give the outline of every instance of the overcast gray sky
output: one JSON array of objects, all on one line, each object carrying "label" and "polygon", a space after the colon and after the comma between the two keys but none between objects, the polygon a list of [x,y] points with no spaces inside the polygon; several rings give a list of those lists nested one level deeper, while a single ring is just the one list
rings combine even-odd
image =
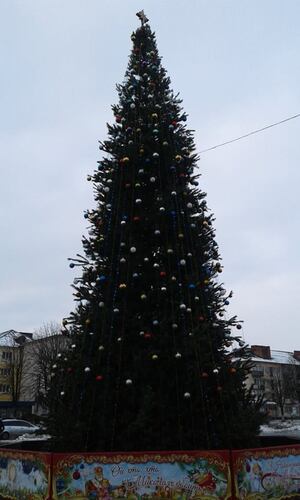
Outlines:
[{"label": "overcast gray sky", "polygon": [[[97,141],[106,137],[106,122],[112,120],[110,105],[117,100],[115,84],[123,79],[131,47],[130,34],[139,24],[134,12],[144,8],[157,35],[159,50],[175,91],[180,91],[199,150],[300,112],[300,59],[299,0],[142,0],[0,0],[0,59],[1,63],[0,100],[1,232],[0,329],[32,330],[51,320],[59,320],[73,309],[71,284],[76,273],[68,267],[67,258],[81,251],[81,235],[86,229],[82,211],[93,206],[91,185],[85,180],[87,174],[93,171],[100,156]],[[243,334],[248,343],[270,344],[277,349],[300,349],[298,318],[300,282],[299,237],[300,123],[298,119],[245,140],[201,155],[202,187],[208,194],[208,203],[215,213],[217,237],[225,268],[222,276],[228,290],[233,289],[234,295],[229,312],[244,320]]]}]

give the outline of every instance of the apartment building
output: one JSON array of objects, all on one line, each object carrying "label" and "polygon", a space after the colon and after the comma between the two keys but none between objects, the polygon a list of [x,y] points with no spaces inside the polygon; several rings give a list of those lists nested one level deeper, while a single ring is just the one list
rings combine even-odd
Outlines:
[{"label": "apartment building", "polygon": [[300,417],[300,351],[296,351],[292,352],[275,350],[271,349],[270,346],[256,345],[251,345],[253,367],[247,383],[252,386],[257,397],[263,396],[265,403],[265,407],[271,417],[276,418],[284,417],[289,418],[295,418]]},{"label": "apartment building", "polygon": [[0,333],[0,416],[3,417],[18,416],[26,413],[28,406],[29,406],[27,402],[20,399],[20,391],[22,371],[23,346],[32,340],[33,334],[28,332],[20,332],[13,330],[8,330]]}]

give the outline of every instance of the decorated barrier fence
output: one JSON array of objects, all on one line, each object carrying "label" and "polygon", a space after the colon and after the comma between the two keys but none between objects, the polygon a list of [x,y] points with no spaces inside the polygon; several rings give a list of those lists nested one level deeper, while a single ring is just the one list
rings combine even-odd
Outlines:
[{"label": "decorated barrier fence", "polygon": [[84,453],[54,454],[0,449],[0,500],[107,500],[114,499],[145,500],[165,498],[177,500],[216,500],[293,500],[300,499],[300,445],[232,451],[166,452],[88,454]]},{"label": "decorated barrier fence", "polygon": [[236,498],[243,500],[261,500],[270,499],[274,500],[285,499],[300,499],[300,445],[295,446],[291,446],[235,451],[232,454],[233,486],[236,492]]},{"label": "decorated barrier fence", "polygon": [[2,449],[0,451],[0,499],[11,500],[51,500],[50,492],[52,472],[52,453],[30,452]]},{"label": "decorated barrier fence", "polygon": [[133,500],[166,498],[181,499],[203,499],[210,500],[231,498],[229,452],[221,452],[192,452],[154,453],[110,454],[54,455],[53,468],[53,499],[58,500],[74,499],[78,500],[89,499],[111,499],[124,498]]}]

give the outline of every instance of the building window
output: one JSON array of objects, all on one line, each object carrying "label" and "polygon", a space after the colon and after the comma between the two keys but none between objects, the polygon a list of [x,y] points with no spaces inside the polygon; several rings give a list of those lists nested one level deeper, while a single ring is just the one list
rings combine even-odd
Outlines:
[{"label": "building window", "polygon": [[10,393],[11,391],[11,389],[9,385],[5,384],[0,384],[0,393]]},{"label": "building window", "polygon": [[2,351],[2,359],[5,360],[10,360],[11,362],[12,358],[12,352],[10,351]]},{"label": "building window", "polygon": [[11,375],[11,369],[9,368],[0,368],[0,376],[5,377],[7,377]]}]

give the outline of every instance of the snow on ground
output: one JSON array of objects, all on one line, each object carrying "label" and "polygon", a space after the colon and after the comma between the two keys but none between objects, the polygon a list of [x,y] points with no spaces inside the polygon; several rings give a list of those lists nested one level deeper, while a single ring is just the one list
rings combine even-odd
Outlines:
[{"label": "snow on ground", "polygon": [[300,421],[298,420],[275,420],[277,421],[272,421],[268,424],[266,425],[262,425],[260,429],[260,433],[261,435],[268,434],[272,434],[285,435],[291,432],[300,435]]},{"label": "snow on ground", "polygon": [[27,441],[44,441],[50,439],[50,436],[45,434],[41,435],[27,434],[25,434],[20,436],[15,439],[5,440],[1,440],[0,443],[0,449],[2,444],[6,445],[9,444],[13,444],[22,442]]}]

